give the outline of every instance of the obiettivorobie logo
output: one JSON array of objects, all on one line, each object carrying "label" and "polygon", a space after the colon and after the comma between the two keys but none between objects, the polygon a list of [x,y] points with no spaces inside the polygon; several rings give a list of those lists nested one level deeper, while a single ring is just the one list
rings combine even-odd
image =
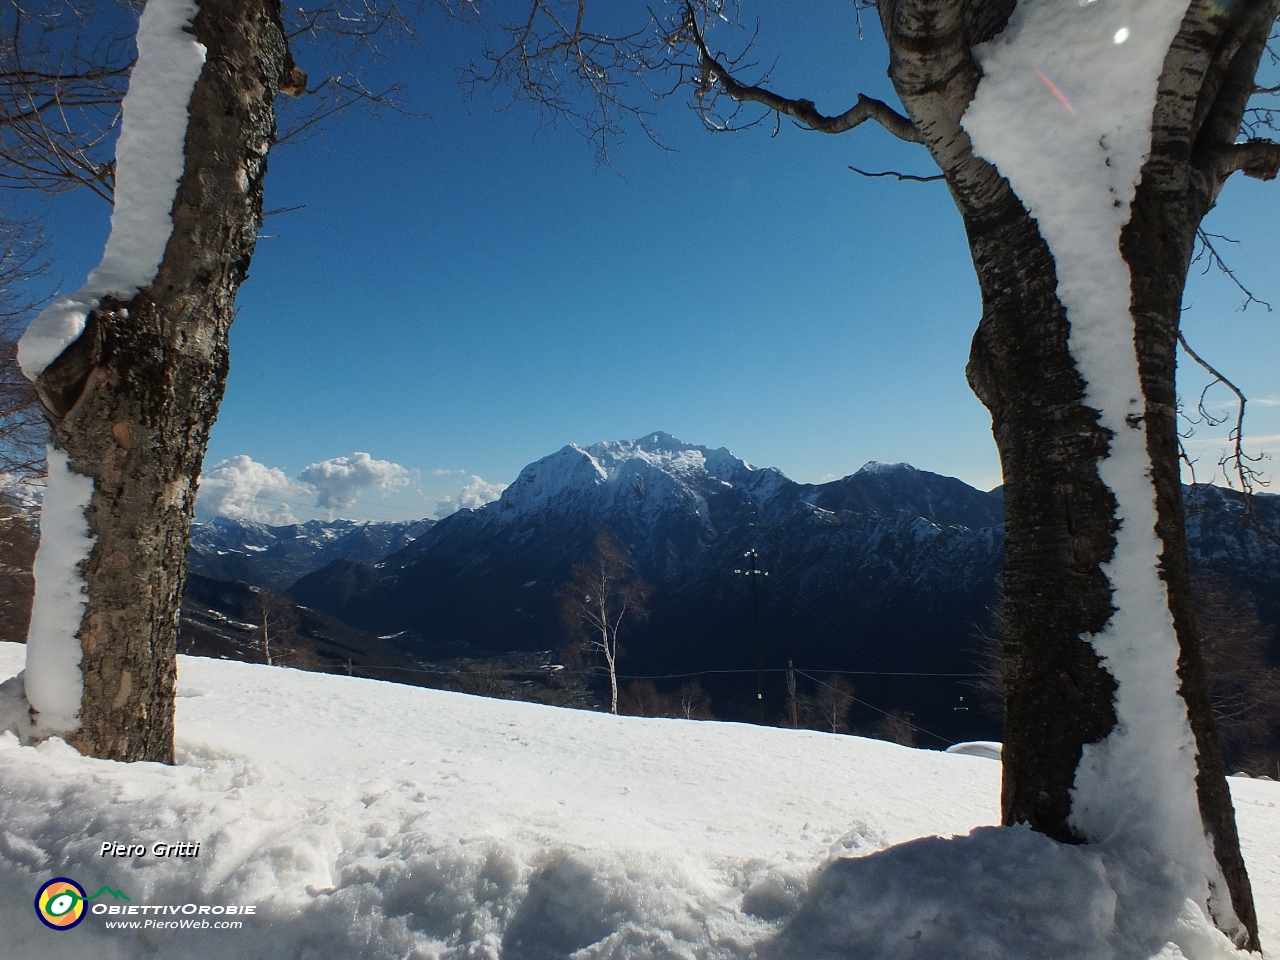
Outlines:
[{"label": "obiettivorobie logo", "polygon": [[53,930],[68,930],[80,924],[87,913],[100,917],[106,930],[238,930],[244,927],[244,918],[256,916],[257,904],[162,904],[108,903],[100,901],[87,907],[87,902],[107,894],[116,900],[130,901],[130,896],[105,885],[90,896],[80,884],[70,878],[59,877],[42,884],[33,903],[37,914],[43,924]]},{"label": "obiettivorobie logo", "polygon": [[54,878],[42,885],[36,895],[34,905],[37,915],[46,926],[55,930],[70,930],[84,919],[86,902],[106,893],[117,899],[129,900],[128,896],[105,885],[91,896],[86,895],[85,890],[75,881],[68,878]]}]

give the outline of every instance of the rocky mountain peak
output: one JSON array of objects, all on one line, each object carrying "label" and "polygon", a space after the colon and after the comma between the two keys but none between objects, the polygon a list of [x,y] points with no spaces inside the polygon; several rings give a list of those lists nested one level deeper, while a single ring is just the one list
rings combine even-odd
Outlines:
[{"label": "rocky mountain peak", "polygon": [[619,511],[642,521],[670,511],[693,512],[708,522],[708,499],[732,488],[754,500],[766,498],[789,480],[774,468],[757,469],[725,449],[689,444],[659,430],[632,440],[600,442],[586,446],[572,444],[525,467],[496,503],[481,509],[510,522],[543,512],[596,514]]}]

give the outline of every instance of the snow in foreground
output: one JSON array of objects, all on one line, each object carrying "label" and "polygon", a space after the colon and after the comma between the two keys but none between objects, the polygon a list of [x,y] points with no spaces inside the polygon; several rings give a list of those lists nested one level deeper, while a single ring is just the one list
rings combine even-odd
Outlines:
[{"label": "snow in foreground", "polygon": [[[998,817],[999,763],[980,757],[911,750],[876,741],[730,724],[623,718],[221,661],[180,658],[177,767],[85,760],[58,740],[23,748],[10,733],[0,736],[0,955],[18,958],[498,958],[516,960],[600,958],[972,958],[1022,960],[1232,957],[1226,942],[1171,894],[1167,884],[1113,853],[1057,845],[1024,829],[990,828]],[[41,883],[58,876],[76,879],[91,895],[104,884],[125,892],[133,905],[254,904],[241,929],[113,930],[95,913],[67,932],[44,929],[31,905]],[[1257,895],[1264,946],[1280,943],[1280,783],[1232,780],[1244,848]],[[176,843],[201,842],[199,858],[102,858],[102,843]],[[23,647],[0,643],[0,679],[21,670]]]}]

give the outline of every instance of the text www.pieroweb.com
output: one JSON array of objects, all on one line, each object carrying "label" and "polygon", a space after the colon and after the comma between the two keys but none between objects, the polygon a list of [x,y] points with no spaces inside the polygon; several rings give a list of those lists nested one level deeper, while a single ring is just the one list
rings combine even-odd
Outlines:
[{"label": "text www.pieroweb.com", "polygon": [[249,916],[256,913],[256,905],[198,905],[194,904],[176,905],[120,905],[96,904],[90,911],[104,917],[104,927],[109,930],[209,930],[230,930],[243,928],[243,920],[226,918],[229,916]]}]

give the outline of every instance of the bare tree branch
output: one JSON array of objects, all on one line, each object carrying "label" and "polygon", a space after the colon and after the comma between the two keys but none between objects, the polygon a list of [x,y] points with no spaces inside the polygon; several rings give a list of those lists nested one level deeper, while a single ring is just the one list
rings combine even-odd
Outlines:
[{"label": "bare tree branch", "polygon": [[465,89],[473,93],[480,87],[510,86],[510,104],[522,100],[535,106],[549,125],[562,120],[594,145],[599,163],[608,163],[612,145],[622,139],[629,125],[635,123],[651,141],[666,148],[650,124],[652,112],[640,104],[674,93],[653,89],[646,78],[657,67],[665,48],[656,16],[649,10],[643,22],[619,31],[593,30],[587,26],[586,0],[530,0],[527,16],[499,28],[506,41],[500,46],[485,46],[482,64],[473,63],[459,74]]},{"label": "bare tree branch", "polygon": [[[0,187],[54,193],[83,187],[111,203],[114,191],[114,139],[135,54],[133,40],[142,3],[134,0],[4,0],[0,5]],[[308,88],[306,71],[288,59],[280,92],[291,98],[278,104],[280,130],[276,144],[303,141],[331,117],[353,106],[404,112],[402,87],[375,77],[390,62],[383,48],[414,39],[414,14],[421,9],[422,0],[333,0],[283,9],[292,51],[321,64],[320,81]],[[470,0],[436,0],[450,14],[459,15],[470,9]]]},{"label": "bare tree branch", "polygon": [[45,447],[49,433],[31,384],[19,369],[16,358],[17,339],[45,298],[33,292],[33,284],[47,269],[43,237],[34,223],[0,218],[0,475],[6,482],[37,483],[45,474]]},{"label": "bare tree branch", "polygon": [[1224,178],[1234,172],[1239,171],[1250,177],[1266,181],[1275,179],[1280,169],[1280,144],[1268,139],[1255,137],[1243,143],[1231,144],[1217,151],[1218,160]]},{"label": "bare tree branch", "polygon": [[1216,239],[1231,243],[1239,242],[1221,235],[1211,234],[1198,227],[1196,238],[1201,245],[1199,251],[1192,257],[1191,264],[1204,259],[1205,263],[1202,273],[1207,273],[1215,264],[1246,297],[1239,309],[1244,312],[1252,302],[1264,307],[1269,313],[1272,309],[1271,304],[1255,296],[1240,280],[1233,269],[1229,267],[1213,245],[1212,240]]},{"label": "bare tree branch", "polygon": [[618,713],[617,661],[621,653],[618,638],[624,620],[641,621],[648,617],[647,601],[652,589],[636,572],[626,551],[602,529],[596,536],[592,555],[587,562],[573,565],[569,580],[557,592],[563,622],[573,641],[569,652],[572,660],[584,654],[603,655],[610,681],[612,714]]},{"label": "bare tree branch", "polygon": [[[321,66],[305,71],[295,64],[293,80],[280,89],[293,99],[277,104],[280,129],[275,145],[295,144],[306,140],[334,116],[356,105],[375,113],[387,110],[408,115],[403,86],[382,76],[390,65],[389,48],[416,40],[415,17],[423,5],[422,0],[332,0],[281,9],[292,54],[309,64],[318,62]],[[437,5],[454,15],[463,15],[471,6],[470,0],[437,0]],[[323,78],[308,87],[307,72]]]},{"label": "bare tree branch", "polygon": [[114,186],[112,140],[134,55],[132,42],[139,5],[123,0],[92,5],[84,0],[8,0],[0,10],[0,144],[0,187],[58,192],[83,186],[110,201]]},{"label": "bare tree branch", "polygon": [[1247,514],[1252,514],[1252,495],[1256,486],[1270,485],[1252,465],[1267,459],[1266,454],[1249,455],[1244,450],[1244,436],[1243,425],[1247,401],[1239,387],[1226,377],[1191,348],[1180,331],[1177,340],[1190,357],[1214,378],[1201,392],[1197,408],[1200,415],[1211,427],[1227,422],[1225,417],[1215,416],[1206,408],[1205,403],[1209,390],[1220,383],[1232,391],[1237,400],[1235,423],[1227,437],[1232,449],[1220,457],[1218,463],[1229,486],[1235,488],[1231,474],[1235,473],[1235,479],[1245,497]]},{"label": "bare tree branch", "polygon": [[911,120],[882,101],[859,94],[854,106],[838,116],[826,116],[818,111],[814,102],[806,99],[788,99],[760,85],[749,85],[739,82],[725,65],[712,54],[706,43],[693,4],[688,4],[679,38],[693,43],[698,51],[702,73],[699,86],[699,99],[703,98],[717,85],[735,101],[758,103],[779,114],[790,116],[806,127],[818,132],[833,134],[846,132],[871,119],[896,137],[907,142],[922,143],[920,135]]},{"label": "bare tree branch", "polygon": [[862,176],[872,178],[887,177],[891,176],[896,178],[900,181],[927,182],[945,180],[945,175],[941,174],[926,176],[921,176],[901,173],[896,171],[873,172],[865,171],[853,166],[849,166],[850,170]]}]

